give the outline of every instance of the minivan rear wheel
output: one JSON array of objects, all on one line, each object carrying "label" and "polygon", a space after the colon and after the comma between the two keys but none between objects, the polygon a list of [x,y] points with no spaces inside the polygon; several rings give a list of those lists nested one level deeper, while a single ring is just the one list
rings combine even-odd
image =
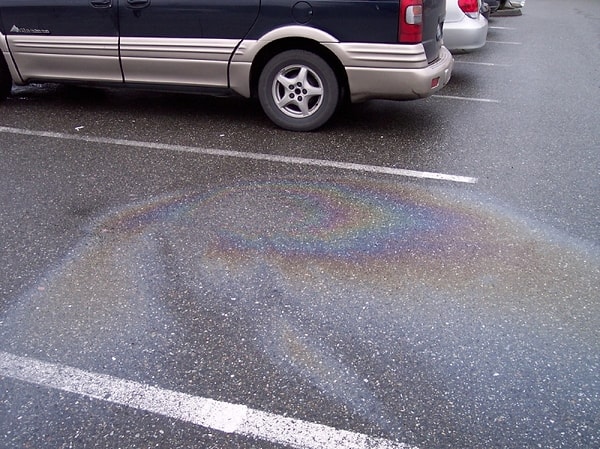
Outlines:
[{"label": "minivan rear wheel", "polygon": [[262,107],[266,115],[276,124],[285,129],[295,131],[312,131],[324,125],[334,113],[340,100],[340,90],[337,78],[333,70],[325,60],[316,54],[305,50],[289,50],[276,55],[266,64],[259,78],[258,87],[258,96]]}]

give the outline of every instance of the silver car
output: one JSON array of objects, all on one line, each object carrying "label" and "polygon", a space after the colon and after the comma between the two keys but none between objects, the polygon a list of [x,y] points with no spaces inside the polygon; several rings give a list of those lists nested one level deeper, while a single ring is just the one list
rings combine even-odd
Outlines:
[{"label": "silver car", "polygon": [[446,48],[452,52],[466,52],[478,49],[485,45],[488,31],[488,21],[481,13],[481,0],[447,0],[446,5],[446,18],[444,24],[444,44]]}]

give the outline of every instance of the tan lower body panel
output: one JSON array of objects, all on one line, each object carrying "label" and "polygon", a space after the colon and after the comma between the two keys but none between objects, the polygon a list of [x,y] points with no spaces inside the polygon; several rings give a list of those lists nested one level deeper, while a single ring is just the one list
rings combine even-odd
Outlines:
[{"label": "tan lower body panel", "polygon": [[196,85],[208,87],[228,87],[228,67],[229,59],[238,41],[226,39],[172,39],[150,38],[121,38],[121,59],[125,82],[132,82],[177,85]]},{"label": "tan lower body panel", "polygon": [[449,52],[442,47],[439,60],[432,64],[428,64],[422,44],[412,46],[385,44],[341,43],[314,29],[296,26],[283,28],[257,41],[247,40],[240,42],[234,39],[160,38],[121,37],[120,42],[118,37],[63,37],[42,35],[8,35],[5,40],[24,83],[30,80],[78,80],[104,82],[124,82],[178,86],[197,86],[217,88],[230,88],[244,96],[250,96],[249,78],[254,58],[263,47],[279,36],[277,33],[313,33],[308,37],[316,38],[337,57],[345,68],[352,101],[361,101],[372,98],[407,99],[427,97],[445,85],[452,72],[453,60]]},{"label": "tan lower body panel", "polygon": [[128,82],[173,85],[190,85],[210,87],[227,87],[229,58],[238,42],[237,40],[211,39],[121,38],[121,60],[119,60],[119,39],[115,37],[73,37],[9,35],[7,40],[9,48],[23,81],[36,80],[77,80],[107,82]]},{"label": "tan lower body panel", "polygon": [[34,80],[80,80],[122,82],[122,76],[119,62],[118,47],[118,37],[67,37],[28,35],[7,35],[8,46],[23,81]]},{"label": "tan lower body panel", "polygon": [[439,59],[434,63],[418,69],[347,67],[346,70],[352,101],[357,102],[374,99],[409,100],[429,97],[446,85],[450,79],[454,63],[453,57],[446,48],[442,46]]}]

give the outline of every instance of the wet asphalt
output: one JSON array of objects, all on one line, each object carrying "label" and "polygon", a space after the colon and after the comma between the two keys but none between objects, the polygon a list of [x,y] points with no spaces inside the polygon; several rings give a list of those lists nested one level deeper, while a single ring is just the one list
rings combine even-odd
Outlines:
[{"label": "wet asphalt", "polygon": [[[278,130],[263,115],[257,103],[249,100],[48,85],[15,88],[10,99],[0,106],[0,262],[0,352],[7,353],[259,410],[422,448],[591,448],[600,446],[600,223],[599,52],[600,5],[592,0],[528,1],[520,17],[492,17],[487,46],[471,54],[457,54],[451,83],[434,98],[406,103],[375,101],[346,108],[320,131],[306,134]],[[281,442],[220,431],[121,404],[24,381],[0,372],[0,448],[286,448]],[[478,178],[475,184],[413,178],[344,169],[196,153],[205,148],[408,169]],[[31,131],[46,131],[58,134],[44,137]]]}]

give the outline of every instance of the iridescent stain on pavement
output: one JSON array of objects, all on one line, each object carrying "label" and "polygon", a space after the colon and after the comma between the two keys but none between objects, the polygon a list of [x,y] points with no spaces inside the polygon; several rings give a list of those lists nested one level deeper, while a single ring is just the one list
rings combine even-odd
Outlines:
[{"label": "iridescent stain on pavement", "polygon": [[437,243],[430,237],[434,235],[456,232],[465,218],[451,211],[408,192],[390,192],[371,190],[365,185],[338,185],[327,183],[300,183],[284,182],[241,185],[221,190],[216,194],[203,199],[191,213],[208,214],[215,223],[221,246],[242,251],[252,251],[294,257],[321,258],[332,260],[364,259],[370,257],[379,257]]},{"label": "iridescent stain on pavement", "polygon": [[[557,431],[577,436],[570,423],[590,419],[596,412],[587,400],[598,394],[597,361],[581,348],[597,348],[600,335],[599,285],[600,267],[597,251],[565,236],[521,219],[505,209],[483,206],[470,196],[446,190],[385,181],[334,179],[308,179],[226,184],[204,192],[177,192],[107,213],[90,226],[87,239],[28,295],[5,321],[11,349],[31,352],[62,352],[68,361],[75,350],[85,346],[91,364],[112,352],[127,354],[128,363],[136,365],[142,356],[124,343],[132,340],[155,346],[157,323],[183,322],[191,316],[184,347],[204,356],[187,360],[190,371],[214,369],[213,363],[236,376],[265,370],[264,359],[277,373],[260,388],[261,378],[247,381],[249,398],[256,387],[268,391],[281,383],[301,402],[307,384],[328,401],[401,441],[416,428],[437,436],[461,434],[453,425],[453,414],[487,417],[476,425],[484,433],[491,431],[513,435],[518,421],[538,428],[551,418]],[[230,376],[205,377],[199,379],[207,390],[229,382]],[[552,396],[557,388],[577,399],[567,404]],[[516,406],[524,393],[536,407]],[[226,365],[233,352],[242,365]],[[520,443],[530,443],[526,430]],[[462,397],[472,397],[471,403],[460,403]]]}]

